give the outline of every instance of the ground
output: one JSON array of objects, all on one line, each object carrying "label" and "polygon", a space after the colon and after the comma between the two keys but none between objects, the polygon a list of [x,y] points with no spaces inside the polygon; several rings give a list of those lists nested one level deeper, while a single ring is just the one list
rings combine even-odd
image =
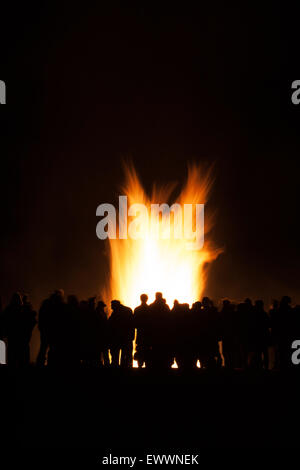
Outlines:
[{"label": "ground", "polygon": [[4,366],[0,370],[3,406],[2,419],[8,419],[5,435],[20,449],[99,449],[104,452],[108,449],[138,449],[142,451],[160,449],[183,449],[286,448],[298,446],[298,426],[300,415],[298,405],[300,377],[297,369],[289,372],[262,371],[250,372],[221,370],[217,371],[197,371],[186,373],[174,369],[166,372],[151,372],[145,369],[117,370],[107,369],[55,370],[33,367],[23,371],[13,371]]}]

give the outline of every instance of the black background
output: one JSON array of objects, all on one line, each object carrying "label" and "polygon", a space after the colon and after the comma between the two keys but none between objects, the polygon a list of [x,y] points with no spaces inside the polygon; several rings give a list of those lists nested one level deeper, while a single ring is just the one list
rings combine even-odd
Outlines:
[{"label": "black background", "polygon": [[[148,191],[154,182],[183,181],[187,161],[196,160],[206,169],[214,162],[215,182],[208,208],[218,214],[211,238],[226,250],[211,266],[206,293],[217,299],[225,295],[238,299],[249,296],[266,300],[290,293],[295,303],[300,301],[298,287],[300,254],[298,246],[298,200],[299,158],[298,129],[300,109],[291,103],[291,82],[299,78],[296,41],[297,17],[293,9],[274,1],[257,5],[250,1],[234,7],[227,2],[209,6],[186,4],[143,5],[139,2],[102,2],[97,5],[47,2],[10,3],[1,6],[1,59],[0,78],[7,84],[7,105],[0,107],[1,169],[1,292],[5,304],[14,290],[29,291],[36,306],[56,286],[85,297],[100,291],[107,267],[103,245],[96,237],[96,207],[103,202],[114,202],[123,178],[121,160],[131,157]],[[25,447],[90,447],[102,445],[146,448],[173,444],[173,450],[204,447],[271,447],[273,457],[278,447],[297,447],[296,384],[291,378],[262,376],[247,377],[233,376],[188,379],[174,375],[162,378],[118,376],[106,383],[103,376],[62,374],[54,377],[47,371],[32,370],[16,377],[8,371],[2,374],[2,402],[8,403],[12,388],[18,391],[11,407],[6,409],[10,424],[17,422],[18,441]],[[77,457],[74,450],[67,458]]]},{"label": "black background", "polygon": [[[218,299],[224,295],[241,300],[244,296],[263,297],[267,303],[274,297],[289,293],[298,302],[299,255],[298,242],[298,146],[296,133],[300,110],[291,103],[291,82],[297,78],[295,66],[297,62],[290,48],[293,42],[283,31],[284,13],[278,1],[258,6],[250,2],[239,6],[222,3],[210,7],[201,5],[144,6],[139,3],[111,2],[107,5],[89,6],[39,2],[4,6],[4,27],[1,31],[1,78],[7,83],[7,105],[1,109],[1,290],[5,303],[14,290],[21,289],[31,293],[36,304],[57,286],[83,297],[100,292],[107,267],[103,244],[95,235],[96,207],[103,202],[114,202],[123,180],[122,159],[131,157],[147,190],[151,190],[153,182],[183,182],[188,160],[200,162],[204,169],[214,163],[215,182],[207,210],[218,213],[211,237],[216,245],[224,248],[224,253],[211,266],[206,293]],[[293,15],[287,11],[289,31],[293,32]]]}]

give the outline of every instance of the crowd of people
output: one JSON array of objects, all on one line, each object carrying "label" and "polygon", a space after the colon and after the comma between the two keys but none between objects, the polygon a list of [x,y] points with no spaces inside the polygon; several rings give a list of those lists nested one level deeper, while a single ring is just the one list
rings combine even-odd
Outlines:
[{"label": "crowd of people", "polygon": [[284,296],[280,301],[274,300],[270,310],[266,311],[262,300],[252,301],[248,298],[243,302],[236,304],[226,298],[218,309],[210,298],[206,297],[190,306],[175,300],[171,310],[160,292],[156,293],[155,302],[148,304],[148,295],[141,294],[141,303],[134,311],[117,300],[111,301],[111,315],[107,316],[105,303],[101,300],[96,303],[96,297],[80,301],[72,294],[65,300],[63,290],[57,290],[42,302],[38,315],[34,310],[27,295],[13,294],[11,301],[0,313],[0,338],[8,343],[8,365],[23,367],[30,363],[30,342],[33,329],[37,323],[40,334],[40,350],[35,363],[40,366],[73,366],[132,367],[134,358],[138,367],[155,368],[170,368],[175,361],[180,369],[193,369],[198,364],[202,368],[215,368],[223,366],[236,369],[257,368],[269,369],[269,350],[273,349],[275,358],[273,366],[277,369],[285,369],[291,366],[291,345],[294,339],[300,338],[300,306],[292,307],[290,297]]}]

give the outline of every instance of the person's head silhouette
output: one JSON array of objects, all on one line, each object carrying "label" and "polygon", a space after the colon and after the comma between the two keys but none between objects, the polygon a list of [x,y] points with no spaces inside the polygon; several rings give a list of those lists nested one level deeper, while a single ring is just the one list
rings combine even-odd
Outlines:
[{"label": "person's head silhouette", "polygon": [[155,297],[157,301],[162,301],[163,297],[162,293],[160,292],[156,292]]},{"label": "person's head silhouette", "polygon": [[148,298],[147,294],[141,294],[140,299],[142,304],[146,304],[148,300]]},{"label": "person's head silhouette", "polygon": [[118,300],[112,300],[111,302],[111,306],[112,310],[117,310],[120,305],[120,301]]}]

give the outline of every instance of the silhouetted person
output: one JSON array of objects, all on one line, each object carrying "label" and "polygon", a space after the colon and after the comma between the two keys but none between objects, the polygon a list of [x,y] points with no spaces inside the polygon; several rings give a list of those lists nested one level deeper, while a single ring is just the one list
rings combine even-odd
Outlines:
[{"label": "silhouetted person", "polygon": [[[178,360],[180,361],[176,355],[179,356],[179,351],[182,347],[181,342],[179,338],[180,335],[178,330],[180,327],[181,320],[180,307],[181,305],[176,298],[173,303],[173,307],[170,312],[171,313],[170,318],[170,323],[168,335],[169,335],[169,340],[170,350],[172,353],[173,361],[176,356],[176,363],[179,368]],[[179,346],[178,341],[180,341],[180,345]]]},{"label": "silhouetted person", "polygon": [[70,355],[69,345],[67,341],[69,330],[67,307],[64,301],[64,291],[60,289],[54,292],[49,298],[43,301],[39,313],[38,328],[39,326],[41,342],[40,349],[37,360],[37,365],[44,365],[47,352],[48,350],[47,361],[48,366],[63,366],[68,364]]},{"label": "silhouetted person", "polygon": [[251,301],[249,302],[243,302],[239,303],[236,307],[236,318],[235,322],[236,334],[236,341],[238,344],[237,348],[238,352],[236,357],[237,363],[236,367],[244,369],[248,366],[249,344],[249,335],[248,331],[250,319],[252,311],[252,305]]},{"label": "silhouetted person", "polygon": [[99,344],[101,357],[100,364],[104,366],[109,366],[109,348],[108,325],[108,319],[105,310],[106,304],[101,300],[99,300],[95,312],[99,330]]},{"label": "silhouetted person", "polygon": [[208,299],[210,300],[209,306],[210,304],[211,314],[214,320],[214,334],[216,339],[215,348],[214,363],[213,365],[217,367],[221,367],[222,365],[222,358],[220,350],[220,346],[219,344],[221,341],[221,325],[220,314],[212,299]]},{"label": "silhouetted person", "polygon": [[279,366],[281,369],[285,369],[291,366],[291,344],[294,339],[294,332],[292,331],[293,317],[293,313],[291,305],[291,298],[288,296],[283,296],[280,302],[277,319],[278,323],[278,327],[277,331],[278,339]]},{"label": "silhouetted person", "polygon": [[123,305],[117,300],[113,300],[111,303],[112,312],[108,320],[109,330],[109,339],[110,351],[112,359],[112,366],[132,367],[132,360],[134,333],[134,327],[133,314],[131,309]]},{"label": "silhouetted person", "polygon": [[204,297],[202,301],[202,307],[198,317],[197,328],[199,334],[198,339],[198,358],[200,361],[202,367],[208,368],[220,366],[220,358],[219,343],[221,335],[220,328],[220,319],[217,310],[208,297]]},{"label": "silhouetted person", "polygon": [[251,327],[253,320],[253,306],[251,298],[246,298],[242,303],[238,304],[237,308],[237,312],[240,320],[240,332],[241,348],[242,354],[241,352],[243,367],[244,368],[248,367],[249,363],[249,358],[251,351]]},{"label": "silhouetted person", "polygon": [[194,335],[195,331],[194,318],[193,311],[189,309],[189,305],[186,303],[181,304],[177,302],[174,302],[174,306],[172,310],[173,336],[174,341],[173,346],[174,354],[177,364],[180,369],[191,369],[196,367],[196,359]]},{"label": "silhouetted person", "polygon": [[242,367],[242,361],[241,357],[242,353],[241,348],[241,341],[240,314],[241,312],[237,310],[234,304],[228,299],[223,299],[223,306],[221,312],[221,331],[223,354],[225,362],[225,367],[234,368],[238,368]]},{"label": "silhouetted person", "polygon": [[[198,359],[200,362],[200,357],[202,357],[201,333],[202,319],[202,303],[199,301],[197,301],[192,304],[191,312],[191,326],[190,337],[189,341],[193,356],[193,361],[197,364]],[[200,363],[200,366],[203,367],[203,364]]]},{"label": "silhouetted person", "polygon": [[97,366],[102,365],[103,341],[102,342],[103,326],[103,319],[101,315],[99,317],[99,312],[96,308],[96,302],[95,304],[96,297],[90,297],[86,303],[81,303],[81,359],[84,365]]},{"label": "silhouetted person", "polygon": [[264,310],[264,305],[262,300],[257,300],[252,310],[252,313],[249,324],[249,359],[248,357],[250,367],[259,368],[263,367],[268,370],[269,358],[268,353],[268,349],[270,342],[270,333],[269,335],[270,320],[268,314]]},{"label": "silhouetted person", "polygon": [[150,331],[151,353],[149,361],[149,366],[157,368],[166,368],[171,367],[173,361],[172,342],[172,338],[170,337],[171,323],[172,319],[170,310],[165,300],[160,292],[157,291],[155,301],[149,306],[150,310]]},{"label": "silhouetted person", "polygon": [[8,364],[14,366],[20,367],[28,365],[30,361],[30,341],[33,329],[36,323],[36,315],[28,299],[28,296],[24,296],[24,304],[22,297],[19,293],[15,293],[12,297],[11,301],[4,311],[2,317],[2,334],[8,341]]},{"label": "silhouetted person", "polygon": [[142,367],[145,362],[146,367],[151,353],[150,328],[151,328],[150,321],[150,311],[149,307],[147,303],[149,297],[145,294],[140,295],[141,303],[134,311],[134,326],[137,332],[136,335],[136,349],[135,358],[138,364],[138,367]]},{"label": "silhouetted person", "polygon": [[65,335],[66,348],[65,348],[68,352],[68,358],[66,358],[69,365],[74,366],[80,366],[80,314],[79,301],[76,295],[68,295],[65,316],[65,327],[66,337]]},{"label": "silhouetted person", "polygon": [[279,346],[280,330],[279,307],[279,301],[275,299],[274,299],[272,303],[272,305],[269,311],[270,320],[271,332],[271,343],[274,349],[274,368],[277,369],[279,368]]}]

